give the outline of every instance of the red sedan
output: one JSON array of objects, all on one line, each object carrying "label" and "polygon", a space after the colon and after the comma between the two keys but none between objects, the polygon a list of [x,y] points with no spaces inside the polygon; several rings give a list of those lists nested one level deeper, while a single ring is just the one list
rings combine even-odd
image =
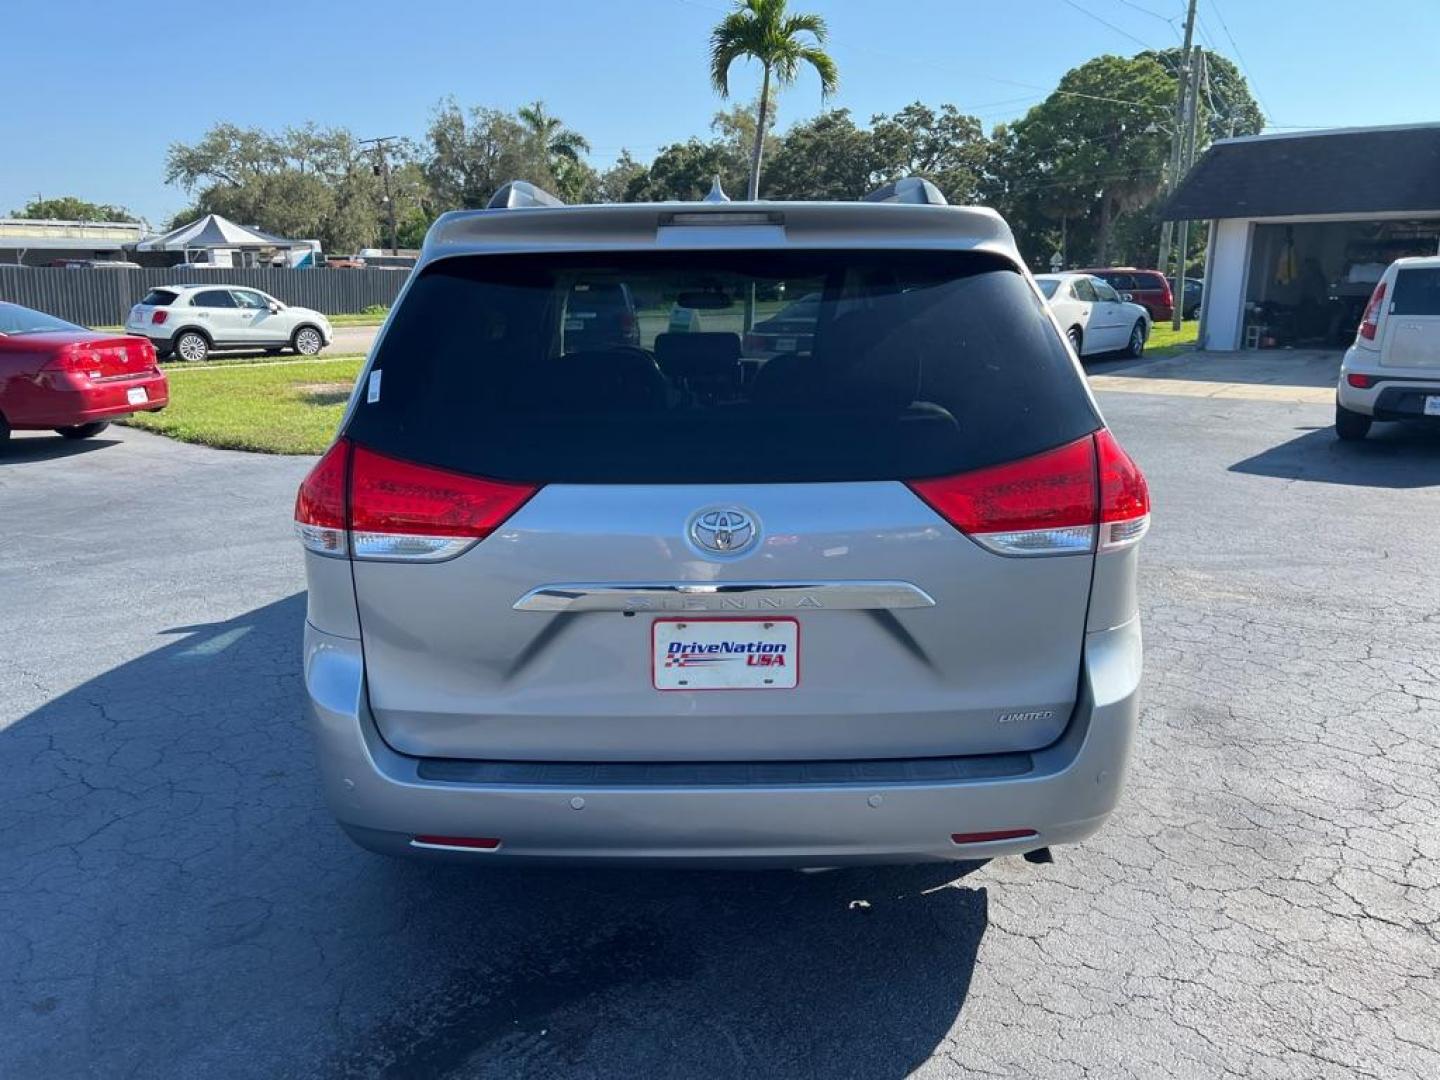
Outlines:
[{"label": "red sedan", "polygon": [[141,411],[158,411],[168,403],[168,381],[158,367],[154,345],[142,338],[100,333],[12,303],[0,302],[0,443],[5,442],[12,430],[54,430],[69,440],[88,438],[107,428],[108,422]]}]

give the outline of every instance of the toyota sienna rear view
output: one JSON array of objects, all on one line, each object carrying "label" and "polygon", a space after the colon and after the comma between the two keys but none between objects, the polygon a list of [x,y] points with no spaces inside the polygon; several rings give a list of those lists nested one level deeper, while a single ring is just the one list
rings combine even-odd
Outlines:
[{"label": "toyota sienna rear view", "polygon": [[[473,861],[602,862],[796,867],[970,859],[1035,851],[1090,836],[1117,805],[1135,728],[1141,665],[1135,559],[1150,518],[1146,481],[1103,422],[1074,357],[1022,264],[1008,226],[991,210],[945,206],[931,187],[903,182],[862,203],[725,203],[568,206],[518,183],[497,208],[442,216],[363,370],[335,442],[303,481],[294,510],[309,580],[303,671],[327,800],[344,830],[375,852]],[[678,306],[698,314],[677,332],[669,316]],[[597,297],[621,314],[606,322]]]}]

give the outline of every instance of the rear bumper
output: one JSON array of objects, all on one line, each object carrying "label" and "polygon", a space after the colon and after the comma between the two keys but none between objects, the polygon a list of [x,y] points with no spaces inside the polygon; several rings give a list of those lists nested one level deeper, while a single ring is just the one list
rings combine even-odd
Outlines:
[{"label": "rear bumper", "polygon": [[[1379,420],[1420,420],[1433,421],[1438,418],[1425,416],[1423,412],[1425,397],[1440,396],[1440,372],[1414,368],[1398,369],[1380,366],[1378,352],[1353,346],[1344,355],[1337,391],[1337,402],[1346,409]],[[1348,377],[1351,373],[1367,375],[1374,380],[1373,385],[1362,389],[1349,384]]]},{"label": "rear bumper", "polygon": [[[367,709],[360,643],[306,627],[304,655],[307,696],[327,801],[340,824],[362,846],[388,854],[473,861],[587,862],[801,867],[980,859],[1080,841],[1100,828],[1120,797],[1138,714],[1142,640],[1138,621],[1087,635],[1082,698],[1064,735],[1053,745],[1030,755],[1029,769],[1008,775],[961,779],[866,782],[853,776],[836,783],[595,783],[580,776],[558,783],[472,783],[425,779],[426,761],[397,753],[383,742]],[[415,835],[500,838],[495,851],[446,851],[412,846]],[[1035,830],[1025,838],[957,846],[951,835],[1015,829]]]},{"label": "rear bumper", "polygon": [[[39,430],[73,426],[121,418],[138,412],[159,410],[168,404],[168,383],[163,373],[147,377],[95,383],[83,390],[37,389],[15,407],[13,416],[6,414],[11,426],[18,430]],[[146,402],[132,404],[127,398],[127,391],[142,387],[146,392]]]}]

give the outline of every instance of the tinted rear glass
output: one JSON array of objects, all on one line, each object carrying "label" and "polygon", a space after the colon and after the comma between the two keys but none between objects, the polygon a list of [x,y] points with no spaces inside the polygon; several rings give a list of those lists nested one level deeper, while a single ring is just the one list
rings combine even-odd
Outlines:
[{"label": "tinted rear glass", "polygon": [[1392,315],[1424,316],[1440,315],[1440,269],[1411,269],[1397,271]]},{"label": "tinted rear glass", "polygon": [[161,289],[152,289],[141,299],[140,304],[148,306],[165,307],[174,303],[178,294],[172,291]]},{"label": "tinted rear glass", "polygon": [[[434,263],[412,284],[381,343],[372,368],[383,374],[378,402],[363,395],[345,430],[351,438],[382,453],[480,475],[537,482],[620,483],[697,483],[877,480],[942,475],[1027,456],[1093,431],[1099,424],[1075,367],[1039,302],[1019,273],[989,256],[833,253],[662,253],[628,255],[467,257]],[[606,285],[625,285],[635,318],[576,320],[571,304],[579,286],[598,296]],[[805,323],[778,335],[766,326],[803,299]],[[583,321],[582,346],[569,340]]]},{"label": "tinted rear glass", "polygon": [[210,290],[197,293],[192,297],[191,305],[197,307],[222,308],[233,308],[237,306],[235,301],[228,290]]}]

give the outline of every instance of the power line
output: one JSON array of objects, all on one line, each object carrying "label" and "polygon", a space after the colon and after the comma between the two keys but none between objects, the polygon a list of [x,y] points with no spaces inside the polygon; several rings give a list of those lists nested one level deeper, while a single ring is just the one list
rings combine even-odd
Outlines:
[{"label": "power line", "polygon": [[1066,5],[1117,33],[1149,50],[1155,48],[1149,43],[1072,0],[1062,0]]},{"label": "power line", "polygon": [[1243,55],[1220,10],[1216,0],[1210,0],[1210,5],[1220,24],[1225,35],[1234,51],[1237,62],[1249,85],[1250,90],[1260,108],[1263,116],[1268,120],[1271,116],[1270,110],[1266,107],[1260,96],[1257,85],[1244,60]]}]

